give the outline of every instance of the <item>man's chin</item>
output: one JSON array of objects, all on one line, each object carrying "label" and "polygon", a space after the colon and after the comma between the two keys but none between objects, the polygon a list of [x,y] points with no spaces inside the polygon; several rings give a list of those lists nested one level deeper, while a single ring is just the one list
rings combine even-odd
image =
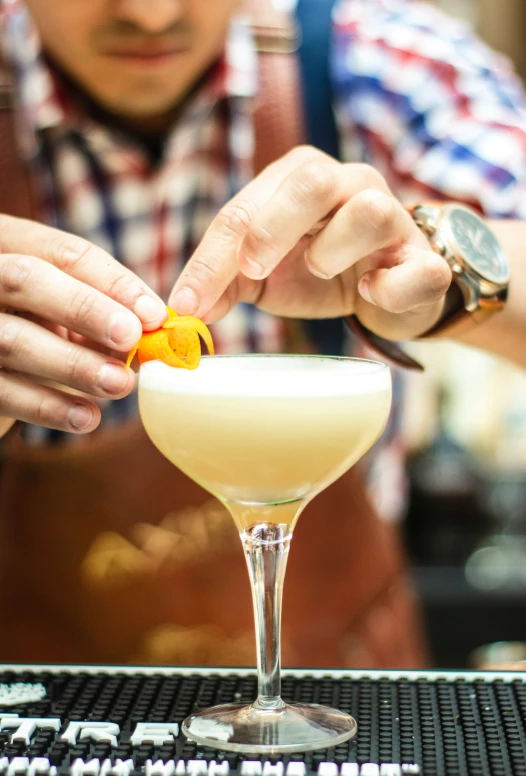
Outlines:
[{"label": "man's chin", "polygon": [[117,99],[107,99],[103,100],[99,98],[99,104],[107,111],[118,119],[141,122],[152,122],[161,121],[176,111],[182,97],[178,94],[160,99],[152,99],[152,95],[132,94],[123,99],[122,93]]}]

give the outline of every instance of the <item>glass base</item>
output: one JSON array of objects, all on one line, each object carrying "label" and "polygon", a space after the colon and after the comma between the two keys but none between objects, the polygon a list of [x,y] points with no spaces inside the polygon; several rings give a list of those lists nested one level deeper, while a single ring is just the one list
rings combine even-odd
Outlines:
[{"label": "glass base", "polygon": [[303,752],[337,746],[355,735],[357,728],[355,719],[340,711],[314,704],[285,704],[275,709],[262,709],[254,705],[226,704],[203,710],[186,718],[182,725],[183,733],[190,739],[203,746],[236,752],[265,754]]}]

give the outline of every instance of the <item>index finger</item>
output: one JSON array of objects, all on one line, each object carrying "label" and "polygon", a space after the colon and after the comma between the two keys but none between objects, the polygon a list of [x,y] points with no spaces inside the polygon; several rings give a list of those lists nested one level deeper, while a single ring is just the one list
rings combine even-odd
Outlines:
[{"label": "index finger", "polygon": [[325,156],[315,149],[303,146],[295,149],[268,167],[252,181],[220,211],[212,223],[194,254],[190,259],[177,282],[170,297],[169,304],[180,314],[202,317],[211,309],[238,274],[238,248],[254,217],[263,204],[269,200],[284,179],[300,164],[311,159]]},{"label": "index finger", "polygon": [[157,328],[166,319],[166,308],[161,299],[141,280],[104,250],[77,236],[36,222],[4,215],[0,215],[0,253],[36,256],[53,265],[60,270],[103,293],[130,310],[139,318],[145,329]]}]

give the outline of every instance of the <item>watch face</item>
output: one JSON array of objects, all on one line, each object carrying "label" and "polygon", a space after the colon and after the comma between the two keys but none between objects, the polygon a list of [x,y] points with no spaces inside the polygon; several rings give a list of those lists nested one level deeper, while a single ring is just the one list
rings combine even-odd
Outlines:
[{"label": "watch face", "polygon": [[505,283],[508,279],[509,272],[506,257],[499,243],[491,231],[478,216],[467,209],[460,207],[453,207],[449,212],[449,222],[453,236],[461,256],[471,267],[487,281],[495,283]]}]

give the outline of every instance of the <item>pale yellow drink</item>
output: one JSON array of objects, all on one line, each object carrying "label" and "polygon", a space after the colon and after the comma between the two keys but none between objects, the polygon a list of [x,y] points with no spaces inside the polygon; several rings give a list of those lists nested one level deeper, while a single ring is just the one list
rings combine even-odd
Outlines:
[{"label": "pale yellow drink", "polygon": [[283,524],[293,523],[299,514],[299,501],[304,504],[353,465],[374,443],[384,428],[390,408],[391,388],[389,373],[382,365],[351,359],[247,356],[243,357],[206,357],[196,371],[171,368],[159,362],[151,362],[141,368],[139,399],[142,421],[152,441],[166,457],[195,481],[227,503],[240,531],[261,520]]}]

